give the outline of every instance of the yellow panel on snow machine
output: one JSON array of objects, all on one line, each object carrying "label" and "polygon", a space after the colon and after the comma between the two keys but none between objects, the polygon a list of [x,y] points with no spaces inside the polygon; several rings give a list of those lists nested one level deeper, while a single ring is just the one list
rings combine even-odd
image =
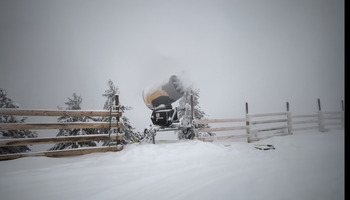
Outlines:
[{"label": "yellow panel on snow machine", "polygon": [[168,82],[158,86],[152,88],[148,88],[143,91],[143,99],[146,105],[146,106],[152,110],[156,110],[160,108],[166,108],[171,107],[171,103],[175,102],[176,101],[182,97],[184,93],[183,88],[183,86],[181,82],[177,76],[173,75],[174,76],[171,76]]}]

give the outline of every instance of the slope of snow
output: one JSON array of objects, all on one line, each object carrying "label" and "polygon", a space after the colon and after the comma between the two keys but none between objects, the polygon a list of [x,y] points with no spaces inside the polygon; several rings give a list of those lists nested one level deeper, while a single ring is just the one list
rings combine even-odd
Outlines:
[{"label": "slope of snow", "polygon": [[[105,199],[227,199],[318,199],[344,199],[344,130],[335,130],[324,133],[310,131],[298,132],[291,136],[275,137],[250,144],[233,140],[208,142],[192,141],[162,141],[155,145],[151,144],[139,144],[127,145],[124,150],[119,152],[97,153],[81,156],[57,158],[48,158],[44,157],[26,158],[0,162],[0,199]],[[254,148],[254,144],[274,144],[275,150],[262,151]]]}]

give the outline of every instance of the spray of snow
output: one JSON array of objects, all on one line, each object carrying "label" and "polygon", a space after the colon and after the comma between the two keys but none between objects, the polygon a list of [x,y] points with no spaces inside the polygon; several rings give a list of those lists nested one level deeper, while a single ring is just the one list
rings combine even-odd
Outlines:
[{"label": "spray of snow", "polygon": [[181,83],[184,91],[191,91],[194,87],[194,82],[193,82],[191,77],[190,74],[184,71],[180,71],[182,72],[178,75],[177,76]]}]

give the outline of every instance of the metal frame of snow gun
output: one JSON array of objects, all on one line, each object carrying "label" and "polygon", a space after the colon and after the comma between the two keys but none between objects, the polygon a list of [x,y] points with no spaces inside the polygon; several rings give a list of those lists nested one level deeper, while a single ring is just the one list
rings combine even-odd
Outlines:
[{"label": "metal frame of snow gun", "polygon": [[180,124],[172,124],[171,126],[165,127],[155,125],[151,125],[149,129],[145,129],[144,134],[144,139],[143,137],[140,141],[141,143],[143,142],[152,141],[153,144],[155,144],[155,137],[157,133],[157,132],[176,131],[182,131],[184,138],[189,139],[193,139],[194,137],[194,129],[192,126],[188,127],[181,126]]},{"label": "metal frame of snow gun", "polygon": [[[152,140],[155,144],[155,136],[157,132],[166,131],[180,131],[180,138],[192,139],[195,135],[194,131],[193,118],[193,97],[191,94],[191,104],[189,107],[188,103],[184,105],[179,109],[177,108],[173,108],[171,104],[175,102],[181,98],[186,92],[190,92],[190,88],[185,87],[183,83],[179,77],[172,75],[167,82],[164,82],[150,88],[145,88],[143,91],[142,96],[146,106],[152,110],[151,118],[152,124],[150,127],[145,129],[143,139],[140,140],[141,144],[143,142]],[[180,113],[177,111],[182,111]],[[181,114],[181,116],[177,115]]]},{"label": "metal frame of snow gun", "polygon": [[[183,110],[185,114],[182,118],[183,119],[178,119],[177,117],[178,113],[178,109],[177,108],[173,109],[163,109],[156,111],[152,111],[156,113],[154,117],[157,117],[157,112],[166,112],[171,113],[171,116],[169,116],[165,115],[161,117],[167,117],[165,125],[158,125],[154,123],[144,130],[144,137],[140,140],[138,141],[141,143],[149,141],[152,141],[153,144],[155,144],[155,137],[157,133],[157,132],[174,131],[181,131],[182,133],[182,137],[185,139],[193,139],[195,135],[194,126],[193,122],[194,116],[193,95],[191,95],[190,98],[191,104],[189,108],[187,107]],[[190,113],[190,116],[187,116],[186,113]],[[153,117],[153,113],[152,116]]]}]

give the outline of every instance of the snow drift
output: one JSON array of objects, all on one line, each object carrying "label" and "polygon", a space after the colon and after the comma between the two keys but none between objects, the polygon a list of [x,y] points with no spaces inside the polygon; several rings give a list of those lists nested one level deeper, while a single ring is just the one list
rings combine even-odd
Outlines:
[{"label": "snow drift", "polygon": [[[272,138],[253,143],[240,142],[229,140],[209,142],[191,141],[158,141],[156,145],[148,144],[139,144],[127,145],[123,151],[119,152],[98,153],[81,156],[59,158],[35,157],[0,162],[0,189],[1,199],[128,199],[258,199],[319,199],[344,199],[344,130],[335,130],[324,133],[309,131],[298,132],[293,135]],[[255,144],[274,144],[275,150],[262,151],[254,148]]]}]

